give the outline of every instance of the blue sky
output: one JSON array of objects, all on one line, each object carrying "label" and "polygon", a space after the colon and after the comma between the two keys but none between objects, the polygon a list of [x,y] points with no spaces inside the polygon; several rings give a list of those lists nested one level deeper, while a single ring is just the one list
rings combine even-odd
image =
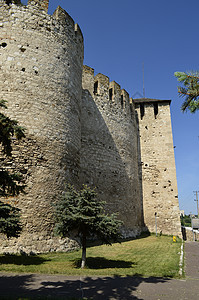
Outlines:
[{"label": "blue sky", "polygon": [[196,204],[193,191],[199,190],[199,162],[198,158],[199,146],[199,112],[194,114],[181,112],[180,108],[182,100],[178,97],[177,88],[178,83],[173,74],[177,71],[199,70],[199,51],[198,22],[199,0],[193,0],[127,0],[103,0],[99,1],[91,0],[70,0],[66,1],[50,0],[49,11],[51,15],[58,5],[65,9],[79,25],[84,35],[85,49],[85,57],[84,64],[94,68],[96,73],[103,73],[120,84],[132,96],[137,92],[142,93],[142,65],[144,61],[145,79],[145,97],[172,100],[171,108],[174,144],[176,146],[175,153],[179,198],[180,208],[184,209],[186,213],[196,213]]}]

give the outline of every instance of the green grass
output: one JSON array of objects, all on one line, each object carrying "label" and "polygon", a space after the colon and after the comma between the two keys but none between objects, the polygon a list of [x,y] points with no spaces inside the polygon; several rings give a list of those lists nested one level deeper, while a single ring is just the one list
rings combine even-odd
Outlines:
[{"label": "green grass", "polygon": [[157,237],[152,235],[147,237],[122,242],[122,243],[116,243],[111,246],[104,245],[98,246],[87,247],[87,261],[85,270],[80,269],[81,254],[81,250],[67,253],[51,253],[34,256],[8,255],[0,255],[0,271],[5,272],[16,272],[35,273],[54,274],[77,275],[116,275],[125,276],[130,275],[172,277],[178,277],[181,240],[179,238],[176,243],[173,243],[171,236],[161,236]]}]

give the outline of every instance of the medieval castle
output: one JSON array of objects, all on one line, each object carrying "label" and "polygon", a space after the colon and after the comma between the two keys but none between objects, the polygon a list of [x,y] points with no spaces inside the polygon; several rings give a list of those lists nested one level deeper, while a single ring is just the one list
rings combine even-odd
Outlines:
[{"label": "medieval castle", "polygon": [[27,6],[21,5],[19,1],[0,0],[0,97],[7,101],[8,109],[4,112],[26,128],[26,138],[18,143],[13,139],[14,146],[11,160],[7,162],[6,167],[22,173],[26,181],[26,193],[12,199],[6,199],[21,209],[23,226],[23,232],[19,238],[7,239],[1,235],[0,252],[12,251],[16,252],[21,250],[37,252],[58,251],[66,251],[74,246],[74,240],[54,237],[53,230],[52,202],[64,192],[66,181],[79,188],[83,183],[97,188],[99,198],[107,201],[107,212],[119,212],[119,218],[124,221],[123,232],[124,237],[132,237],[140,234],[143,229],[155,232],[155,213],[158,233],[180,235],[180,218],[170,112],[170,100],[145,99],[129,99],[128,93],[115,82],[109,82],[109,78],[102,74],[94,75],[94,70],[87,66],[83,66],[84,48],[83,36],[79,27],[60,5],[52,15],[47,15],[49,0],[29,0]]}]

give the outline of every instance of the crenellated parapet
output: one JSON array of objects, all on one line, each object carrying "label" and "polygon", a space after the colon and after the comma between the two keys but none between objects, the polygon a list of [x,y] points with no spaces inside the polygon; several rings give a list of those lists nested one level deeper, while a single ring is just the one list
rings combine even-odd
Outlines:
[{"label": "crenellated parapet", "polygon": [[117,82],[113,81],[109,83],[109,100],[113,103],[118,103],[116,102],[121,101],[121,88],[119,84]]},{"label": "crenellated parapet", "polygon": [[58,6],[55,11],[54,10],[53,16],[60,24],[66,27],[71,30],[72,33],[75,33],[75,37],[79,38],[80,42],[84,43],[83,42],[83,35],[80,28],[78,24],[74,22],[74,21],[71,17],[64,9],[59,6]]},{"label": "crenellated parapet", "polygon": [[125,113],[129,115],[132,111],[133,110],[134,112],[134,105],[130,102],[129,95],[127,91],[123,89],[121,89],[121,87],[117,82],[113,81],[110,82],[109,77],[103,74],[99,73],[96,75],[94,75],[94,69],[87,66],[83,66],[83,78],[82,83],[83,89],[85,89],[89,91],[93,98],[97,101],[101,101],[103,106],[108,104],[111,109],[115,112],[118,110],[118,113]]},{"label": "crenellated parapet", "polygon": [[94,69],[84,65],[83,70],[83,80],[82,84],[83,88],[82,99],[81,122],[81,138],[82,142],[80,155],[81,177],[81,182],[96,188],[99,195],[100,199],[107,202],[107,212],[119,212],[119,218],[124,221],[123,233],[125,237],[135,236],[139,233],[143,222],[142,217],[142,204],[140,200],[140,193],[138,175],[137,131],[134,114],[130,108],[131,106],[128,93],[115,81],[110,82],[108,77],[100,73],[94,76]]},{"label": "crenellated parapet", "polygon": [[94,94],[99,95],[108,95],[109,87],[109,78],[106,76],[100,73],[98,73],[94,78]]},{"label": "crenellated parapet", "polygon": [[[59,6],[58,6],[52,16],[48,14],[48,10],[49,0],[29,0],[27,5],[22,5],[20,0],[13,1],[1,0],[0,5],[4,12],[2,15],[3,18],[2,21],[9,22],[13,26],[26,27],[27,30],[36,30],[40,33],[50,36],[54,36],[54,38],[60,38],[64,39],[67,36],[71,38],[82,50],[83,48],[83,35],[80,28],[66,11]],[[18,14],[16,19],[15,14]]]}]

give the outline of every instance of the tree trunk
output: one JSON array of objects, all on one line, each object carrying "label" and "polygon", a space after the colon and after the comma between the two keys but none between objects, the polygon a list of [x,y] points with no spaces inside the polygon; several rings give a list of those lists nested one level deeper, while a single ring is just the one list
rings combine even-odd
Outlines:
[{"label": "tree trunk", "polygon": [[81,268],[84,268],[85,267],[86,259],[86,235],[84,232],[82,239],[82,257]]}]

